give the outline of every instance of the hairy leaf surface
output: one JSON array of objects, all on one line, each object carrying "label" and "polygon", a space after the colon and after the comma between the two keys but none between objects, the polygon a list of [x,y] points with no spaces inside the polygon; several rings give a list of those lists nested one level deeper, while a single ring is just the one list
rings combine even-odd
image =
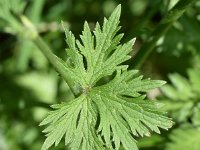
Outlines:
[{"label": "hairy leaf surface", "polygon": [[[42,148],[44,150],[48,149],[52,144],[58,145],[63,136],[65,139],[65,144],[69,146],[72,150],[88,150],[119,149],[121,144],[126,150],[137,150],[136,139],[135,141],[134,136],[150,136],[150,132],[153,131],[160,133],[159,128],[167,129],[171,127],[172,123],[171,119],[165,117],[163,113],[159,111],[157,103],[146,99],[144,93],[154,88],[159,87],[165,83],[164,81],[145,79],[141,76],[138,75],[138,71],[134,70],[127,70],[128,66],[120,64],[131,58],[130,55],[135,39],[134,39],[124,44],[120,44],[120,41],[124,34],[116,34],[120,28],[118,25],[121,11],[120,5],[118,6],[107,21],[105,18],[102,29],[98,23],[92,33],[87,22],[85,22],[83,31],[80,37],[80,41],[75,39],[74,35],[69,30],[65,29],[67,39],[66,41],[68,46],[67,53],[69,59],[66,64],[66,68],[75,85],[81,88],[81,94],[76,98],[68,102],[52,106],[55,109],[44,119],[41,125],[49,125],[43,132],[47,133],[47,138]],[[101,78],[111,76],[109,75],[115,76],[109,82],[99,85],[97,83]]]}]

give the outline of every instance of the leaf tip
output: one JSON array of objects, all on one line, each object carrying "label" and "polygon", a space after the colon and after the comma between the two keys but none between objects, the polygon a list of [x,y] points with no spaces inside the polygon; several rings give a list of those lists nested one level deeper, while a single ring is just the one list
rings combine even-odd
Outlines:
[{"label": "leaf tip", "polygon": [[134,45],[136,40],[136,38],[133,38],[131,41],[132,45]]},{"label": "leaf tip", "polygon": [[151,133],[149,132],[147,132],[143,134],[146,136],[149,137],[151,136]]},{"label": "leaf tip", "polygon": [[44,125],[43,121],[37,126],[43,126]]},{"label": "leaf tip", "polygon": [[157,87],[160,87],[166,84],[168,82],[161,80],[153,80],[156,81]]},{"label": "leaf tip", "polygon": [[161,82],[163,85],[167,83],[166,81],[163,81]]},{"label": "leaf tip", "polygon": [[66,30],[66,25],[63,20],[61,20],[61,24],[63,29]]},{"label": "leaf tip", "polygon": [[116,8],[116,9],[121,10],[121,4],[119,4]]},{"label": "leaf tip", "polygon": [[113,14],[116,13],[120,16],[121,12],[121,4],[120,4],[114,9]]}]

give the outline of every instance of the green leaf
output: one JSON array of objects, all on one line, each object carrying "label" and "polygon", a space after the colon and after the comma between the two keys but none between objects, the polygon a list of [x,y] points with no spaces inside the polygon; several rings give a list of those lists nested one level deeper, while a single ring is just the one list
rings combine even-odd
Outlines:
[{"label": "green leaf", "polygon": [[187,101],[193,96],[192,89],[188,80],[184,77],[176,73],[172,74],[170,74],[169,77],[170,80],[174,86],[173,87],[169,85],[164,86],[162,89],[163,93],[168,97],[173,100],[178,100]]},{"label": "green leaf", "polygon": [[199,150],[200,146],[199,147],[200,136],[200,132],[199,130],[189,126],[190,127],[183,127],[179,129],[174,130],[170,136],[171,142],[167,144],[166,148],[164,149],[167,150]]},{"label": "green leaf", "polygon": [[179,122],[188,122],[188,118],[192,120],[193,125],[198,126],[200,125],[199,120],[198,121],[200,114],[199,116],[200,102],[199,103],[200,95],[199,97],[200,93],[199,87],[200,81],[200,73],[199,69],[194,68],[190,68],[187,72],[188,72],[188,79],[176,73],[172,74],[169,76],[170,80],[172,83],[172,85],[167,85],[161,88],[162,91],[168,100],[165,103],[169,106],[165,109],[169,111],[171,110],[173,118],[177,120]]},{"label": "green leaf", "polygon": [[[135,141],[134,136],[150,136],[150,132],[153,131],[160,134],[159,128],[167,129],[171,127],[172,123],[171,119],[165,117],[163,112],[160,112],[158,108],[160,106],[154,101],[146,100],[144,93],[154,88],[159,87],[165,83],[164,81],[145,79],[141,76],[138,75],[138,71],[134,70],[127,71],[128,65],[121,65],[121,63],[129,59],[135,39],[132,40],[122,45],[120,42],[123,34],[115,35],[119,29],[119,20],[121,9],[120,4],[108,19],[104,19],[103,27],[101,28],[97,22],[94,32],[91,32],[87,22],[84,25],[84,31],[80,37],[81,41],[75,39],[74,35],[69,30],[65,29],[68,47],[67,52],[69,59],[66,66],[69,74],[73,80],[74,84],[78,85],[81,90],[80,96],[68,102],[52,106],[55,109],[44,119],[40,125],[47,125],[49,126],[43,131],[48,135],[41,150],[47,150],[52,144],[58,145],[61,139],[65,136],[65,145],[67,145],[73,150],[92,150],[96,149],[101,150],[108,148],[109,149],[119,149],[121,144],[126,150],[137,150],[136,139]],[[104,77],[108,76],[113,75],[113,79],[102,85],[97,85],[97,82]]]},{"label": "green leaf", "polygon": [[190,84],[192,89],[193,89],[194,92],[198,94],[195,95],[199,95],[200,93],[200,87],[199,89],[200,81],[200,70],[198,69],[189,69],[188,71],[188,75],[190,79],[191,84]]}]

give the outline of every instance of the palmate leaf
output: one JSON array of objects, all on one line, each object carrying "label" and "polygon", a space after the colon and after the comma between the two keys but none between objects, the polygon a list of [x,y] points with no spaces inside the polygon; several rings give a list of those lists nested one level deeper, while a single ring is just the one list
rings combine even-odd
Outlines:
[{"label": "palmate leaf", "polygon": [[200,126],[200,87],[199,89],[200,81],[200,70],[197,68],[191,68],[187,70],[188,78],[176,73],[172,74],[169,75],[169,78],[172,84],[163,86],[161,89],[167,100],[163,100],[165,104],[165,108],[166,110],[171,112],[172,118],[173,118],[178,122],[188,122],[188,120],[192,120],[193,125],[198,126]]},{"label": "palmate leaf", "polygon": [[[73,150],[88,150],[119,149],[121,144],[126,150],[137,150],[136,140],[133,137],[136,136],[150,135],[150,131],[154,131],[160,133],[159,128],[167,129],[171,127],[172,123],[171,119],[165,117],[163,113],[158,110],[158,106],[156,102],[148,100],[145,100],[143,93],[160,86],[164,84],[164,81],[158,81],[147,79],[141,79],[144,77],[138,75],[138,71],[134,70],[127,71],[127,65],[121,65],[121,63],[129,59],[130,59],[129,53],[131,52],[135,39],[122,45],[119,44],[123,34],[115,35],[119,29],[119,20],[121,8],[119,5],[108,19],[104,19],[103,28],[101,28],[97,22],[93,35],[86,21],[84,25],[84,30],[81,36],[81,41],[76,40],[73,34],[66,29],[65,29],[68,47],[67,52],[69,59],[66,68],[75,85],[78,84],[82,91],[79,97],[67,102],[53,106],[54,110],[42,121],[41,125],[49,125],[43,132],[47,133],[47,138],[44,143],[42,149],[45,150],[55,143],[56,146],[64,136],[65,138],[65,145],[67,145]],[[99,80],[108,75],[112,75],[115,77],[106,84],[99,86],[96,84]]]},{"label": "palmate leaf", "polygon": [[200,148],[200,143],[199,145],[200,137],[200,130],[198,128],[194,128],[194,126],[188,125],[187,126],[179,128],[180,129],[175,129],[169,137],[171,141],[168,143],[167,144],[165,150],[199,150]]}]

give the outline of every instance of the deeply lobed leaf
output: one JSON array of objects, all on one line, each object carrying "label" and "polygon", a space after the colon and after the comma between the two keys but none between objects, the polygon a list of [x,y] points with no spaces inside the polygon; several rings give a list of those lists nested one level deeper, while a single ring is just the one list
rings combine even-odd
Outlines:
[{"label": "deeply lobed leaf", "polygon": [[199,150],[200,133],[199,129],[193,127],[193,126],[187,125],[189,126],[179,128],[179,129],[174,130],[170,136],[170,139],[171,141],[167,143],[165,150]]},{"label": "deeply lobed leaf", "polygon": [[[121,65],[121,63],[129,59],[135,39],[134,39],[122,45],[121,46],[120,41],[123,35],[121,34],[117,35],[120,14],[121,10],[120,6],[119,5],[108,19],[104,19],[102,30],[98,23],[97,23],[93,33],[91,32],[87,22],[84,25],[84,31],[80,37],[81,41],[76,40],[73,34],[65,28],[68,47],[67,52],[69,59],[66,67],[75,84],[81,86],[82,92],[80,96],[68,102],[53,106],[54,109],[40,125],[49,125],[43,132],[47,133],[47,138],[42,148],[44,150],[48,149],[53,144],[57,145],[59,143],[63,136],[65,136],[65,144],[69,146],[72,150],[92,150],[96,149],[101,150],[108,148],[118,150],[121,144],[126,150],[138,150],[134,136],[149,136],[151,131],[154,131],[160,134],[159,128],[167,129],[171,127],[172,123],[171,119],[165,117],[163,113],[159,111],[156,102],[143,99],[146,97],[142,94],[152,89],[162,85],[166,82],[160,81],[156,81],[148,79],[141,79],[144,77],[136,75],[138,71],[134,70],[127,71],[127,65]],[[113,75],[115,77],[104,85],[99,86],[96,84],[99,80],[109,75]]]},{"label": "deeply lobed leaf", "polygon": [[192,120],[193,125],[198,126],[200,125],[199,119],[200,119],[199,115],[200,109],[200,101],[199,103],[200,96],[199,98],[200,92],[199,88],[200,78],[200,72],[198,69],[192,68],[188,70],[188,79],[181,75],[176,73],[172,74],[169,76],[170,80],[172,83],[172,85],[167,85],[163,87],[161,89],[165,96],[165,97],[169,100],[165,101],[166,105],[166,110],[171,111],[172,117],[178,121],[176,122],[188,122],[188,120]]}]

